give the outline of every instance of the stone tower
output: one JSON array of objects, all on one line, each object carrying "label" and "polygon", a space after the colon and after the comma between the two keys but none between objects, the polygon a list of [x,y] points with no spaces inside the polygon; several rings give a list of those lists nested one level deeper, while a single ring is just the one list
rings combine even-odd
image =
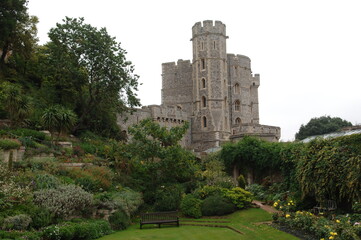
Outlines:
[{"label": "stone tower", "polygon": [[216,20],[213,25],[213,21],[203,21],[203,26],[200,21],[194,25],[192,29],[193,55],[193,61],[192,65],[193,69],[193,108],[192,131],[192,142],[195,150],[207,149],[220,146],[221,142],[229,139],[230,133],[230,125],[228,101],[229,101],[227,74],[227,64],[226,41],[226,26],[221,22]]}]

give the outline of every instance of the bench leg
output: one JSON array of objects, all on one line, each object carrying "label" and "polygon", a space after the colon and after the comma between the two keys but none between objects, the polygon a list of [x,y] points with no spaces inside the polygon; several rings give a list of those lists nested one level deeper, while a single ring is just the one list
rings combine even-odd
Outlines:
[{"label": "bench leg", "polygon": [[159,229],[161,225],[159,222],[158,226],[159,224]]}]

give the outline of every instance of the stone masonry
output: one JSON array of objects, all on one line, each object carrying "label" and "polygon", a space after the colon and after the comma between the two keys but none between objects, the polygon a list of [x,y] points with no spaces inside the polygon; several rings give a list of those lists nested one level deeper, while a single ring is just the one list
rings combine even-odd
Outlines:
[{"label": "stone masonry", "polygon": [[124,129],[146,118],[151,118],[163,126],[170,127],[179,125],[186,121],[190,121],[190,129],[182,141],[182,145],[199,152],[218,147],[224,142],[238,140],[247,135],[256,136],[269,141],[278,141],[280,137],[280,127],[259,125],[259,116],[258,88],[260,84],[260,74],[252,74],[250,57],[226,53],[226,26],[221,21],[208,21],[198,22],[192,27],[193,60],[180,60],[176,62],[162,63],[162,104],[147,106],[136,110],[133,114],[128,116],[128,121],[124,122],[124,117],[118,117],[118,124]]}]

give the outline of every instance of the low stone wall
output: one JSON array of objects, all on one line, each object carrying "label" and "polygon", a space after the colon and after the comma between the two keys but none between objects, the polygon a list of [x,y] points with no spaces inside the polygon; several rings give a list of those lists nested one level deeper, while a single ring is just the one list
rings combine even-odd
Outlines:
[{"label": "low stone wall", "polygon": [[12,161],[14,162],[21,161],[24,157],[25,149],[26,148],[22,146],[18,149],[6,150],[0,150],[0,162],[9,162],[10,154],[11,151],[12,153]]}]

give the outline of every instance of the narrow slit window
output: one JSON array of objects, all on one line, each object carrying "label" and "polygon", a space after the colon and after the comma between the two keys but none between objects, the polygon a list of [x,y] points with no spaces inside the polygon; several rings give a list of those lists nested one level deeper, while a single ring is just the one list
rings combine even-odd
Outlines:
[{"label": "narrow slit window", "polygon": [[204,70],[205,70],[205,59],[201,59],[201,69]]},{"label": "narrow slit window", "polygon": [[203,121],[203,126],[204,128],[207,127],[207,119],[204,115],[202,119]]},{"label": "narrow slit window", "polygon": [[202,99],[202,105],[203,107],[207,107],[207,104],[206,97],[203,96]]}]

